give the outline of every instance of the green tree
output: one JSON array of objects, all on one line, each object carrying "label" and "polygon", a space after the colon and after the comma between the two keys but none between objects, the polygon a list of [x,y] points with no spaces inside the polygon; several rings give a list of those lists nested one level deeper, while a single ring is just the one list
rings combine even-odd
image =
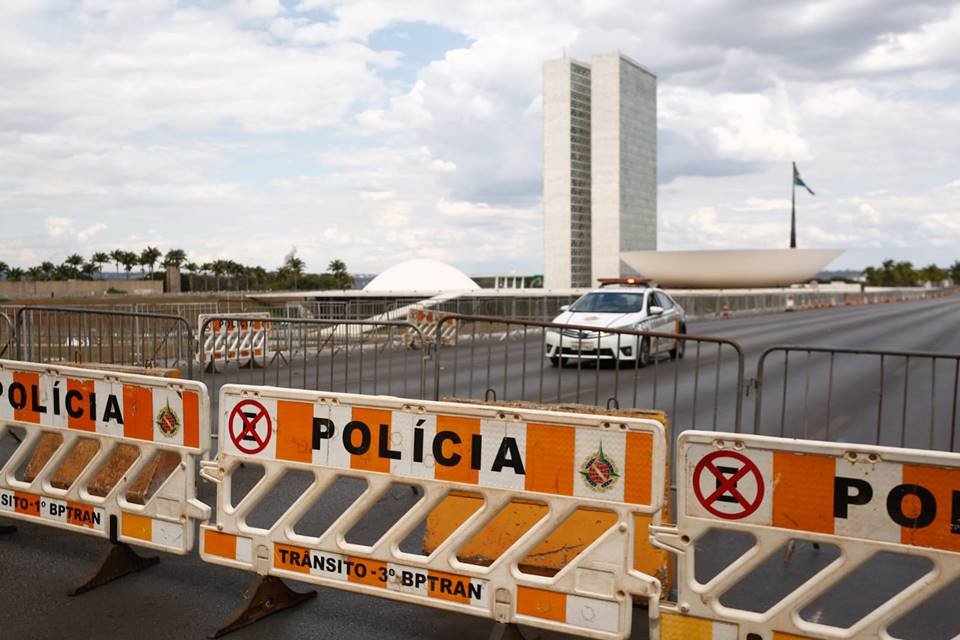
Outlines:
[{"label": "green tree", "polygon": [[209,283],[206,277],[212,273],[213,273],[213,262],[205,262],[200,265],[200,269],[201,273],[205,276],[204,281],[204,289],[205,291],[209,289]]},{"label": "green tree", "polygon": [[960,286],[960,260],[956,260],[949,269],[949,276],[953,282],[954,286]]},{"label": "green tree", "polygon": [[141,264],[140,260],[141,258],[137,253],[130,251],[122,251],[121,263],[122,263],[127,275],[129,281],[131,272],[134,266]]},{"label": "green tree", "polygon": [[32,266],[27,271],[27,275],[29,276],[29,280],[34,281],[41,281],[46,279],[44,272],[41,266]]},{"label": "green tree", "polygon": [[147,246],[140,254],[138,260],[138,264],[148,269],[150,275],[152,276],[156,262],[161,257],[162,253],[159,249],[155,247]]},{"label": "green tree", "polygon": [[56,266],[52,262],[48,261],[43,261],[39,266],[43,276],[43,280],[52,280],[56,273]]},{"label": "green tree", "polygon": [[57,279],[69,279],[78,278],[81,273],[80,269],[84,263],[84,259],[80,254],[74,253],[67,257],[62,265],[58,268]]},{"label": "green tree", "polygon": [[220,292],[221,286],[221,278],[227,271],[228,266],[227,261],[220,259],[212,261],[210,269],[215,277],[216,286],[216,290]]},{"label": "green tree", "polygon": [[110,258],[115,262],[117,275],[119,273],[120,267],[123,263],[126,252],[122,249],[116,249],[110,252]]},{"label": "green tree", "polygon": [[2,261],[0,261],[0,276],[6,275],[10,273],[10,268],[8,264]]},{"label": "green tree", "polygon": [[97,265],[97,271],[98,273],[102,272],[103,264],[109,263],[111,260],[111,255],[105,252],[95,252],[91,258],[90,262]]},{"label": "green tree", "polygon": [[929,283],[934,286],[938,286],[949,277],[949,273],[935,264],[931,264],[920,270],[920,276],[922,280]]},{"label": "green tree", "polygon": [[247,271],[248,278],[252,280],[253,283],[252,288],[256,290],[268,282],[270,276],[264,268],[259,266],[252,267],[249,267]]},{"label": "green tree", "polygon": [[293,289],[297,289],[299,285],[299,280],[304,271],[305,267],[305,262],[294,255],[291,255],[286,258],[283,268],[292,278],[293,282]]},{"label": "green tree", "polygon": [[338,259],[333,259],[328,265],[328,272],[332,278],[334,287],[338,289],[347,289],[352,287],[354,282],[353,277],[349,275],[347,268],[344,262]]},{"label": "green tree", "polygon": [[6,270],[7,279],[11,281],[21,281],[25,275],[25,271],[21,268],[17,267],[13,267]]},{"label": "green tree", "polygon": [[184,269],[188,274],[189,291],[194,292],[194,278],[199,270],[199,266],[195,262],[189,261],[184,264]]},{"label": "green tree", "polygon": [[175,248],[167,251],[164,257],[163,265],[168,267],[173,266],[179,267],[185,263],[187,259],[186,253],[183,249]]}]

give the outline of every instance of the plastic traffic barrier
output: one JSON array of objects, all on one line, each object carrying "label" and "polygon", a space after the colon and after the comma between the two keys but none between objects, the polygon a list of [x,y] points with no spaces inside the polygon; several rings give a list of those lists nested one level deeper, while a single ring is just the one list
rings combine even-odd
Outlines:
[{"label": "plastic traffic barrier", "polygon": [[225,362],[237,363],[243,367],[266,362],[269,355],[270,343],[270,313],[225,314],[199,314],[198,321],[201,333],[199,337],[199,351],[196,357],[197,362],[207,367],[213,368],[220,367]]},{"label": "plastic traffic barrier", "polygon": [[[658,600],[660,581],[634,569],[635,514],[642,514],[658,524],[663,503],[666,448],[663,426],[656,420],[566,413],[225,384],[220,399],[221,450],[216,460],[203,463],[202,475],[218,484],[215,520],[201,528],[201,557],[205,561],[255,572],[260,576],[247,607],[218,634],[237,628],[265,615],[262,602],[287,598],[294,605],[305,596],[278,587],[276,579],[285,578],[489,618],[504,626],[517,623],[593,638],[629,638],[635,597]],[[609,525],[581,548],[571,550],[564,565],[550,575],[524,571],[524,560],[556,529],[584,512],[606,516]],[[434,509],[459,492],[482,496],[484,504],[430,553],[402,549],[402,542],[422,525]],[[515,502],[542,504],[544,516],[501,549],[499,557],[482,561],[458,552],[497,518],[510,518]],[[387,531],[368,544],[353,541],[349,532],[370,513],[383,508],[381,499],[397,489],[397,482],[410,486],[418,497]],[[300,523],[341,477],[364,481],[367,488],[322,531],[305,532]],[[310,483],[268,528],[256,528],[247,520],[287,473],[308,474]],[[244,497],[233,500],[234,475],[257,464],[264,469],[264,476]]]},{"label": "plastic traffic barrier", "polygon": [[183,555],[193,550],[196,522],[208,520],[211,509],[196,498],[196,476],[199,460],[209,452],[209,401],[205,386],[196,382],[59,366],[0,361],[0,438],[13,437],[18,444],[6,460],[0,459],[0,516],[108,539],[115,544],[100,570],[107,569],[110,577],[98,572],[79,592],[153,563],[127,549],[122,543]]},{"label": "plastic traffic barrier", "polygon": [[[671,614],[685,619],[679,623],[668,615],[660,622],[662,639],[670,625],[698,625],[687,617],[708,621],[715,638],[853,638],[869,640],[892,637],[889,628],[960,577],[960,456],[940,452],[692,431],[681,434],[678,442],[677,525],[651,527],[653,543],[678,554],[678,598]],[[836,548],[810,575],[757,611],[723,600],[724,594],[762,572],[769,562],[787,563],[799,544],[811,546],[811,554],[824,554],[826,548]],[[695,566],[699,543],[712,529],[750,535],[755,540],[751,548],[728,559],[726,566],[704,583],[697,580]],[[906,581],[869,607],[845,608],[842,625],[822,615],[823,603],[849,599],[850,591],[870,590],[868,562],[875,572],[885,566]],[[908,577],[903,568],[912,560],[930,568]],[[846,596],[834,591],[842,585]]]}]

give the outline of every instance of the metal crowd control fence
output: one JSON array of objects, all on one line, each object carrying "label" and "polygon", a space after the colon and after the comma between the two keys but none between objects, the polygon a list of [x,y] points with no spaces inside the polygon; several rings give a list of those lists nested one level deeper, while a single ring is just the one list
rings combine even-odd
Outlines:
[{"label": "metal crowd control fence", "polygon": [[[221,342],[219,354],[203,350],[199,351],[201,376],[215,398],[220,386],[227,383],[257,384],[291,388],[394,395],[424,399],[427,392],[426,364],[431,344],[424,340],[422,332],[411,323],[399,321],[330,320],[290,318],[273,318],[268,321],[267,341],[261,354],[252,357],[237,350],[228,355],[226,342]],[[197,341],[202,345],[210,343],[215,326],[224,326],[228,322],[264,323],[264,319],[254,316],[231,315],[206,318],[200,328]]]},{"label": "metal crowd control fence", "polygon": [[294,318],[334,320],[366,320],[425,300],[419,298],[403,298],[372,300],[342,299],[331,299],[316,301],[287,302],[283,309],[283,317]]},{"label": "metal crowd control fence", "polygon": [[81,592],[157,561],[139,557],[122,543],[183,555],[193,550],[196,522],[209,520],[210,508],[196,499],[196,478],[199,460],[209,452],[209,402],[205,387],[197,382],[0,360],[0,516],[105,538],[115,543],[98,573],[74,593]]},{"label": "metal crowd control fence", "polygon": [[[888,351],[800,346],[775,346],[764,351],[758,362],[755,385],[757,390],[754,409],[754,432],[759,434],[830,440],[840,436],[849,441],[951,451],[957,451],[958,395],[960,391],[960,354],[904,351]],[[812,403],[811,398],[826,398],[826,403]]]},{"label": "metal crowd control fence", "polygon": [[583,403],[610,407],[666,410],[676,428],[739,429],[741,422],[744,357],[740,345],[732,340],[683,334],[562,324],[494,317],[449,315],[440,320],[442,329],[436,332],[434,398],[455,397],[548,403]]},{"label": "metal crowd control fence", "polygon": [[[246,608],[215,635],[231,631],[263,617],[263,603],[274,602],[273,611],[300,603],[312,595],[291,592],[279,577],[492,619],[500,625],[501,637],[512,637],[504,627],[518,623],[598,639],[629,638],[634,596],[648,600],[652,617],[660,594],[659,580],[634,569],[638,518],[658,523],[663,503],[666,456],[663,424],[654,420],[565,413],[232,385],[220,388],[220,452],[216,459],[202,464],[202,475],[217,484],[216,519],[201,528],[201,557],[205,561],[258,573]],[[593,535],[565,553],[563,565],[549,575],[528,567],[555,545],[549,539],[564,528],[583,528],[587,522],[604,522]],[[479,500],[430,552],[417,543],[422,526],[434,513],[462,500],[465,494]],[[521,505],[537,505],[542,511],[531,523],[509,527],[494,558],[480,560],[463,549],[490,527],[504,528],[502,516],[513,522]],[[242,496],[233,493],[237,476],[254,467],[263,468],[264,477]],[[391,491],[418,496],[405,511],[390,513],[381,502]],[[333,488],[346,478],[365,487],[344,506]],[[296,476],[293,500],[282,483]]]},{"label": "metal crowd control fence", "polygon": [[844,443],[813,442],[763,436],[684,432],[678,442],[677,526],[653,526],[653,543],[678,555],[678,600],[660,619],[660,638],[722,638],[771,639],[802,638],[876,640],[895,638],[950,638],[960,632],[955,599],[960,580],[960,538],[957,534],[960,487],[960,460],[955,454]]},{"label": "metal crowd control fence", "polygon": [[14,342],[14,326],[12,320],[6,313],[0,312],[0,358],[9,357],[15,349]]},{"label": "metal crowd control fence", "polygon": [[18,360],[37,362],[86,363],[171,368],[184,368],[188,379],[193,377],[193,356],[195,348],[192,328],[184,318],[172,315],[104,310],[70,307],[32,306],[22,308],[18,311],[15,325]]}]

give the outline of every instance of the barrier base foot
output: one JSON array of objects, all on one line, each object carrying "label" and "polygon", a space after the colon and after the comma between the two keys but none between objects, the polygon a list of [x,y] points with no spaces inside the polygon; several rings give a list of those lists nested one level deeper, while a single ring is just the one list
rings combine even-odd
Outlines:
[{"label": "barrier base foot", "polygon": [[0,525],[0,535],[7,534],[11,534],[17,531],[17,527],[13,525]]},{"label": "barrier base foot", "polygon": [[207,637],[212,638],[218,638],[249,625],[261,619],[284,610],[292,608],[316,597],[316,591],[300,592],[293,591],[281,580],[272,576],[258,576],[247,592],[247,598],[229,622]]},{"label": "barrier base foot", "polygon": [[495,622],[488,640],[528,640],[517,625],[513,623],[509,623]]},{"label": "barrier base foot", "polygon": [[159,563],[159,557],[144,557],[139,555],[129,545],[122,543],[114,543],[93,574],[82,584],[69,592],[68,596],[76,596],[101,586],[122,577],[145,569]]}]

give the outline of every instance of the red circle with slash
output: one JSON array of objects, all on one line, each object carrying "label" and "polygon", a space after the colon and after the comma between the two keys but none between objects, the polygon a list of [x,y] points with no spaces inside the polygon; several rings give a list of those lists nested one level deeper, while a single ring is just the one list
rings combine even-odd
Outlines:
[{"label": "red circle with slash", "polygon": [[[765,491],[764,480],[757,465],[746,456],[734,451],[715,451],[702,458],[695,466],[692,479],[694,492],[700,504],[710,513],[722,519],[735,520],[744,518],[755,512],[762,503]],[[750,474],[756,483],[756,495],[752,500],[743,494],[738,487],[739,480]],[[716,479],[716,488],[712,493],[706,494],[701,487],[701,476],[706,470]],[[718,502],[734,505],[733,511],[723,511],[716,506]],[[739,469],[722,464],[727,458],[740,464]]]},{"label": "red circle with slash", "polygon": [[272,436],[272,423],[269,413],[264,405],[254,400],[242,400],[232,409],[229,420],[229,437],[239,451],[249,454],[256,454],[262,452],[268,445]]}]

